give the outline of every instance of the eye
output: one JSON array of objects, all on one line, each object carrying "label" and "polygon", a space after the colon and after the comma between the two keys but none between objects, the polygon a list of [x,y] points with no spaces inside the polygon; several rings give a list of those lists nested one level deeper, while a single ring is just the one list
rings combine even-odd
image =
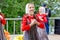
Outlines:
[{"label": "eye", "polygon": [[31,8],[33,7],[28,7]]},{"label": "eye", "polygon": [[33,6],[32,8],[34,8]]},{"label": "eye", "polygon": [[30,9],[35,7],[29,7]]}]

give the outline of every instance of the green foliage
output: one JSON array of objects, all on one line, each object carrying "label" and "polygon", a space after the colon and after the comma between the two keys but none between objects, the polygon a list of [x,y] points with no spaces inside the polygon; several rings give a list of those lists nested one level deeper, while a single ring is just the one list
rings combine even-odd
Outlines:
[{"label": "green foliage", "polygon": [[[10,17],[14,18],[19,16],[23,16],[23,15],[25,12],[25,5],[28,3],[33,2],[35,5],[35,11],[38,11],[39,6],[40,6],[45,3],[49,6],[47,7],[50,8],[52,12],[52,18],[54,15],[57,16],[56,13],[59,14],[60,13],[60,6],[59,8],[60,4],[59,2],[60,2],[59,0],[46,0],[48,1],[44,0],[3,0],[1,1],[0,2],[0,9],[1,7],[3,14],[4,12],[5,17],[12,18]],[[59,16],[60,16],[60,15],[59,15]]]}]

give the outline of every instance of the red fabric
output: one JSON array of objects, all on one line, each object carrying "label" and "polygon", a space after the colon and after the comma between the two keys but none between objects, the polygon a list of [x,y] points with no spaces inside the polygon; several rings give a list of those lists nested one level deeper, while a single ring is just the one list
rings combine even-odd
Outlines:
[{"label": "red fabric", "polygon": [[6,24],[6,20],[4,18],[2,21],[3,26],[4,25]]},{"label": "red fabric", "polygon": [[2,20],[2,24],[5,25],[6,23],[6,21],[3,14],[0,13],[0,16],[2,16],[2,18],[0,18]]},{"label": "red fabric", "polygon": [[27,23],[27,18],[30,22],[32,21],[30,20],[35,18],[33,16],[29,16],[27,17],[27,15],[24,15],[22,19],[22,31],[26,30],[30,30],[30,25],[29,24],[25,24]]},{"label": "red fabric", "polygon": [[[27,23],[27,18],[31,23],[31,19],[34,19],[34,16],[24,15],[22,19],[22,31],[28,30],[29,32],[30,28],[30,25],[25,23]],[[43,22],[43,21],[40,20],[39,17],[41,15],[37,14],[36,15],[37,20],[40,24],[39,27],[42,28],[46,28],[43,26],[45,26]],[[45,21],[45,20],[44,19],[44,21]]]},{"label": "red fabric", "polygon": [[[45,28],[45,24],[43,24],[47,22],[47,19],[45,14],[40,15],[38,12],[36,15],[37,20],[40,24],[39,27],[41,28]],[[39,19],[39,17],[42,17],[43,20]]]},{"label": "red fabric", "polygon": [[44,23],[40,22],[40,24],[41,25],[37,26],[43,29],[45,28],[45,27]]},{"label": "red fabric", "polygon": [[[41,14],[41,16],[38,12],[36,15],[36,16],[39,22],[43,22],[47,23],[47,19],[45,14]],[[43,21],[38,18],[41,17],[42,17]]]}]

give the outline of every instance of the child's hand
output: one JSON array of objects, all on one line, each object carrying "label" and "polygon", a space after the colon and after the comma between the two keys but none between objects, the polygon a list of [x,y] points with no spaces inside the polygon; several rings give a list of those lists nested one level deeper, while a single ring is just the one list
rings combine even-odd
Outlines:
[{"label": "child's hand", "polygon": [[42,22],[43,20],[43,19],[40,15],[39,18]]},{"label": "child's hand", "polygon": [[32,26],[37,23],[35,23],[36,21],[36,19],[32,19],[30,25],[31,26]]}]

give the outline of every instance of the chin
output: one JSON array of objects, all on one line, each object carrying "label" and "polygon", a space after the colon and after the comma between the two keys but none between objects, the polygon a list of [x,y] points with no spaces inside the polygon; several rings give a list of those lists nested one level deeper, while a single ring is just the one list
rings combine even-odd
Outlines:
[{"label": "chin", "polygon": [[32,15],[34,14],[29,14]]}]

